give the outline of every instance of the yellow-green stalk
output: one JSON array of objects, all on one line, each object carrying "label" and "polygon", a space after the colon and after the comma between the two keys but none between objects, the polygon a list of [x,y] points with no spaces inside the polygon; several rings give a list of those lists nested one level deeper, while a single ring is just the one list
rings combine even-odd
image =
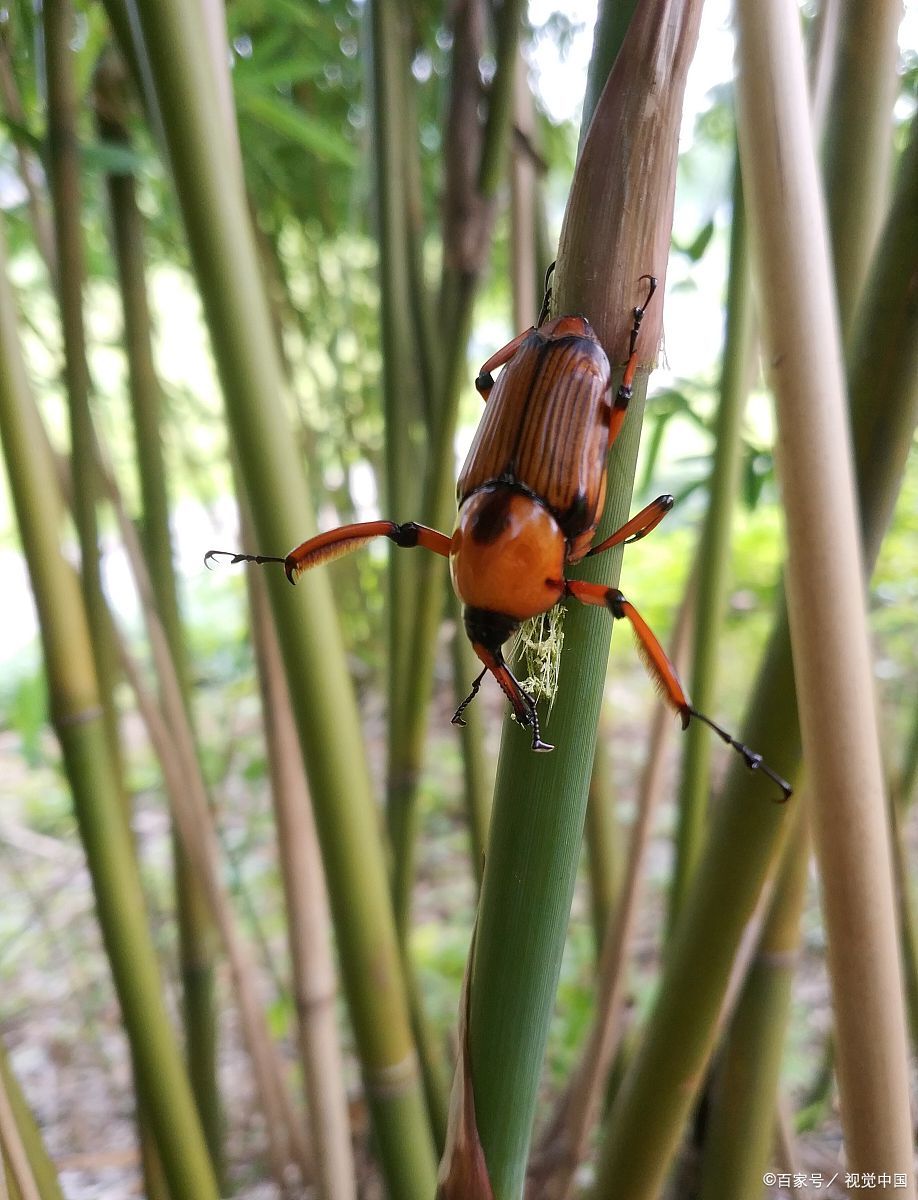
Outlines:
[{"label": "yellow-green stalk", "polygon": [[13,500],[39,615],[53,722],[60,742],[96,898],[98,914],[133,1055],[138,1092],[158,1144],[173,1200],[216,1200],[217,1188],[184,1066],[165,1011],[157,962],[149,931],[136,864],[100,701],[88,623],[77,580],[62,556],[58,540],[56,486],[52,463],[42,447],[28,437],[33,403],[19,344],[13,296],[7,278],[5,245],[0,245],[0,431]]},{"label": "yellow-green stalk", "polygon": [[[434,1186],[434,1160],[419,1081],[384,860],[358,720],[327,571],[310,572],[293,590],[278,570],[265,573],[312,796],[334,918],[342,970],[380,1161],[392,1197],[428,1200]],[[281,401],[284,388],[244,196],[238,184],[238,150],[212,101],[218,87],[213,72],[226,66],[200,53],[200,16],[195,5],[173,0],[137,0],[136,11],[165,132],[172,171],[206,315],[259,548],[284,553],[315,525],[304,477]]]}]

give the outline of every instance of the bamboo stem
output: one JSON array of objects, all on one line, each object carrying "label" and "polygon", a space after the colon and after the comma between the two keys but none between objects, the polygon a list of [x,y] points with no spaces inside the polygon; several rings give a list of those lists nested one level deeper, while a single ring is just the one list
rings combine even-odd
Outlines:
[{"label": "bamboo stem", "polygon": [[321,1200],[351,1200],[357,1195],[344,1070],[338,1037],[335,1006],[337,983],[330,937],[330,915],[310,798],[305,783],[301,755],[283,673],[280,652],[262,579],[250,572],[249,581],[254,634],[271,775],[271,786],[285,898],[301,1061],[304,1074],[316,1168],[316,1182]]},{"label": "bamboo stem", "polygon": [[837,47],[827,118],[827,135],[824,148],[824,175],[830,185],[826,191],[832,258],[836,268],[838,305],[843,345],[848,343],[883,218],[888,195],[892,149],[892,114],[899,87],[897,34],[902,15],[901,0],[844,0],[840,5]]},{"label": "bamboo stem", "polygon": [[212,814],[175,663],[154,601],[152,585],[136,535],[108,472],[109,492],[141,602],[162,697],[161,709],[143,683],[139,670],[123,639],[119,645],[122,667],[133,689],[144,724],[159,759],[170,800],[170,808],[186,855],[223,941],[240,1010],[243,1029],[267,1123],[267,1132],[275,1173],[283,1183],[289,1162],[297,1162],[304,1180],[311,1176],[312,1160],[286,1086],[283,1069],[266,1024],[257,990],[253,954],[241,935],[219,871],[220,852]]},{"label": "bamboo stem", "polygon": [[77,583],[61,555],[57,539],[56,487],[48,458],[28,442],[32,402],[18,340],[14,302],[7,278],[5,245],[0,245],[0,429],[15,507],[39,613],[53,721],[59,737],[95,891],[98,912],[125,1023],[137,1066],[137,1087],[144,1102],[168,1178],[172,1200],[216,1200],[217,1189],[190,1088],[162,1001],[161,981],[147,923],[142,894],[109,741],[102,719],[89,630]]},{"label": "bamboo stem", "polygon": [[113,697],[115,675],[101,576],[96,514],[98,479],[95,472],[90,395],[82,301],[85,276],[79,150],[76,119],[77,99],[72,50],[73,14],[71,0],[50,0],[42,7],[48,104],[48,145],[55,240],[58,259],[57,287],[64,352],[64,370],[70,426],[70,444],[73,482],[72,509],[80,543],[80,577],[90,628],[105,725],[118,775],[121,780],[120,743]]},{"label": "bamboo stem", "polygon": [[[129,372],[130,396],[142,501],[141,529],[152,589],[182,690],[184,707],[191,721],[190,675],[174,570],[167,485],[160,426],[161,393],[153,355],[145,273],[142,217],[136,203],[135,180],[129,173],[107,175],[113,247],[124,315],[124,342]],[[177,835],[173,837],[175,888],[179,932],[186,1044],[190,1076],[215,1170],[221,1176],[222,1117],[217,1078],[217,1025],[215,1013],[213,931],[194,872],[190,868]],[[110,52],[101,58],[94,73],[93,95],[97,129],[103,140],[119,146],[129,145],[123,60]]]},{"label": "bamboo stem", "polygon": [[[854,1170],[872,1169],[882,1162],[891,1173],[906,1170],[910,1161],[906,1037],[890,872],[889,842],[863,593],[863,574],[849,444],[840,340],[832,300],[832,276],[816,163],[808,121],[803,55],[796,7],[784,0],[764,7],[742,0],[739,6],[739,131],[763,320],[778,411],[780,465],[788,523],[790,618],[803,734],[812,790],[815,842],[821,866],[838,1047],[838,1072],[849,1165]],[[819,345],[818,367],[811,350]]]},{"label": "bamboo stem", "polygon": [[[576,871],[611,623],[607,613],[573,605],[567,615],[558,694],[552,716],[553,754],[535,759],[519,729],[506,722],[471,977],[469,1036],[478,1128],[496,1198],[516,1197],[522,1190],[535,1096]],[[677,128],[685,73],[697,33],[699,5],[644,6],[636,16],[592,124],[575,175],[558,256],[556,303],[559,312],[585,312],[614,362],[627,351],[627,328],[643,272],[663,275],[670,236]],[[640,425],[642,387],[610,459],[607,510],[598,536],[622,523],[630,500]],[[609,584],[621,557],[609,555],[594,560],[582,575]],[[659,337],[661,308],[649,309],[642,332],[644,355],[650,355]],[[620,132],[640,127],[640,145]]]},{"label": "bamboo stem", "polygon": [[[709,714],[715,708],[717,663],[730,579],[730,537],[742,463],[741,427],[754,359],[755,325],[747,258],[746,231],[741,178],[737,162],[734,180],[726,323],[720,393],[715,429],[715,448],[709,481],[708,505],[700,540],[693,658],[689,693],[696,708]],[[669,899],[669,928],[674,925],[700,854],[708,816],[711,738],[701,722],[694,722],[686,732],[677,814],[676,857]]]},{"label": "bamboo stem", "polygon": [[[44,1144],[38,1124],[28,1105],[13,1071],[4,1046],[0,1041],[0,1190],[4,1176],[3,1166],[9,1171],[12,1178],[11,1192],[15,1188],[14,1195],[24,1199],[30,1187],[39,1200],[64,1200],[56,1170]],[[26,1179],[26,1190],[21,1185],[21,1177]]]},{"label": "bamboo stem", "polygon": [[[466,358],[475,293],[486,263],[502,157],[509,127],[513,74],[522,15],[522,0],[508,0],[499,10],[495,55],[495,74],[489,94],[488,115],[478,156],[474,140],[477,116],[466,126],[456,112],[457,128],[447,127],[457,135],[449,141],[448,180],[452,171],[462,190],[463,207],[444,212],[444,264],[439,316],[447,338],[435,401],[431,408],[432,425],[421,506],[425,519],[438,527],[451,525],[454,515],[454,433],[459,400],[467,376]],[[441,562],[429,554],[418,560],[416,581],[417,595],[405,705],[406,727],[401,757],[395,775],[400,790],[390,793],[390,824],[394,861],[394,891],[396,914],[403,929],[414,873],[413,861],[416,826],[417,777],[423,750],[432,681],[437,628],[443,611],[445,578]],[[466,29],[463,63],[474,70],[474,80],[464,77],[455,104],[476,115],[480,96],[477,57],[468,55],[476,36],[474,28]],[[460,5],[457,18],[474,22],[477,3]]]},{"label": "bamboo stem", "polygon": [[[600,947],[595,1016],[575,1069],[541,1140],[527,1177],[527,1195],[533,1200],[564,1200],[572,1194],[576,1174],[599,1115],[612,1066],[620,1050],[625,1029],[626,972],[641,900],[647,852],[663,789],[663,773],[667,745],[674,732],[671,709],[661,700],[656,706],[650,730],[645,768],[641,779],[635,820],[631,832],[621,889],[615,909],[608,916]],[[670,655],[678,670],[687,657],[694,606],[694,573],[677,616]]]},{"label": "bamboo stem", "polygon": [[[295,592],[279,572],[269,575],[268,583],[303,754],[307,766],[341,959],[342,976],[356,1035],[381,1163],[393,1198],[428,1199],[434,1187],[435,1167],[420,1089],[387,879],[358,720],[326,572],[305,575]],[[244,198],[234,185],[233,153],[227,146],[228,133],[212,106],[214,64],[200,57],[195,40],[197,22],[181,0],[137,0],[137,11],[166,132],[176,186],[204,304],[259,545],[280,551],[302,540],[304,529],[314,524],[302,470],[280,402],[284,390]]]},{"label": "bamboo stem", "polygon": [[699,1200],[758,1200],[762,1192],[762,1177],[774,1145],[778,1087],[790,993],[800,945],[800,918],[805,896],[810,847],[801,805],[797,807],[787,839],[767,917],[716,1063],[708,1110]]}]

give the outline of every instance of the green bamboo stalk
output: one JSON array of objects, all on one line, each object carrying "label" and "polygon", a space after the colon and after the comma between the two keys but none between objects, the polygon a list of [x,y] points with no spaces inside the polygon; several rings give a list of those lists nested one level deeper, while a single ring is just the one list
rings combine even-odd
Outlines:
[{"label": "green bamboo stalk", "polygon": [[[705,1148],[705,1197],[759,1195],[761,1177],[771,1154],[774,1115],[766,1098],[775,1093],[788,1007],[785,989],[774,985],[765,974],[753,972],[746,985],[739,1012],[735,1015],[718,1068],[720,1081],[712,1098],[708,1119],[711,1137]],[[809,837],[792,838],[785,852],[783,870],[772,906],[785,902],[788,938],[795,911],[802,907],[802,890],[809,850]],[[881,101],[889,94],[889,79],[871,75],[859,80],[850,73],[849,51],[842,42],[832,118],[845,120],[842,81],[859,89],[869,85],[880,94],[868,100],[859,95],[858,106],[888,126],[890,114]],[[885,194],[885,183],[878,191],[873,176],[885,179],[888,166],[889,137],[869,138],[856,162],[858,177],[867,177],[867,192]],[[811,118],[814,130],[822,129],[819,79],[829,73],[821,67],[838,40],[825,26],[818,41],[815,69],[811,68],[813,100]],[[860,260],[843,257],[835,259],[835,277],[843,306],[864,285]],[[844,172],[851,162],[837,153],[826,158],[827,195],[848,192]],[[830,219],[842,225],[851,218],[851,197],[830,204]],[[742,1014],[743,1005],[756,1012],[767,1035],[751,1026]],[[895,56],[895,22],[885,30]],[[880,48],[880,39],[874,37],[871,44],[874,58]],[[789,896],[782,901],[781,887],[789,883]],[[793,857],[797,859],[796,873],[800,883],[794,883]],[[828,140],[838,151],[838,136]],[[842,249],[842,240],[835,240],[836,253]],[[737,1061],[746,1092],[737,1076]],[[901,916],[903,892],[898,888]],[[909,943],[903,926],[904,949]],[[850,7],[844,14],[850,25]],[[767,929],[763,935],[763,947],[768,937]],[[893,836],[894,862],[897,844]]]},{"label": "green bamboo stalk", "polygon": [[888,196],[892,147],[892,111],[899,90],[897,34],[903,11],[899,0],[874,0],[867,4],[854,0],[844,0],[840,5],[840,19],[823,157],[825,178],[837,185],[827,187],[826,195],[843,343],[847,346],[881,225]]},{"label": "green bamboo stalk", "polygon": [[[718,656],[730,577],[730,540],[735,502],[740,480],[742,448],[741,427],[749,385],[755,337],[755,325],[748,265],[746,227],[739,167],[737,162],[734,181],[725,338],[719,402],[715,427],[715,449],[709,481],[708,505],[700,540],[698,587],[694,636],[694,651],[689,692],[694,706],[709,714],[714,708]],[[700,855],[708,812],[711,740],[707,729],[698,721],[687,730],[677,809],[676,855],[669,899],[669,929],[674,926]]]},{"label": "green bamboo stalk", "polygon": [[[788,4],[757,8],[746,2],[739,7],[739,131],[756,250],[763,325],[771,349],[774,388],[782,437],[783,486],[788,525],[790,618],[803,736],[811,775],[814,841],[819,860],[836,1033],[839,1090],[849,1166],[856,1171],[882,1161],[898,1172],[911,1163],[905,1024],[897,946],[883,775],[878,738],[846,417],[840,340],[831,296],[832,278],[810,130],[798,113],[806,98],[796,10]],[[818,371],[810,350],[820,346]],[[763,104],[772,108],[763,122]]]},{"label": "green bamboo stalk", "polygon": [[45,51],[49,163],[55,237],[58,259],[57,289],[64,349],[64,368],[71,436],[72,508],[80,544],[82,587],[91,633],[107,734],[121,779],[120,747],[113,693],[116,671],[113,658],[101,579],[96,520],[98,481],[94,463],[92,422],[89,404],[90,388],[82,310],[82,293],[85,276],[79,153],[76,118],[77,100],[71,44],[73,33],[73,12],[70,0],[49,0],[42,10]]},{"label": "green bamboo stalk", "polygon": [[801,935],[800,918],[805,897],[811,844],[803,817],[803,806],[796,807],[765,923],[739,999],[717,1059],[706,1124],[699,1200],[759,1200],[762,1193],[762,1176],[774,1147],[777,1094],[793,977],[797,962]]},{"label": "green bamboo stalk", "polygon": [[33,147],[27,143],[24,133],[28,126],[12,63],[12,22],[6,22],[0,36],[0,99],[10,123],[10,132],[19,162],[19,174],[27,195],[27,201],[35,242],[53,284],[57,278],[57,252],[51,216],[49,211],[38,160]]},{"label": "green bamboo stalk", "polygon": [[[615,1094],[624,1066],[632,1053],[634,1026],[627,1027],[624,1016],[628,962],[645,882],[645,864],[654,822],[664,790],[664,773],[669,741],[676,735],[670,707],[661,698],[650,723],[646,758],[638,793],[634,823],[630,831],[621,889],[614,908],[607,917],[599,955],[594,1019],[580,1052],[579,1060],[566,1085],[527,1168],[527,1200],[564,1200],[572,1194],[576,1175],[606,1097]],[[683,596],[669,647],[670,659],[681,674],[687,650],[696,594],[694,570]]]},{"label": "green bamboo stalk", "polygon": [[285,898],[298,1034],[316,1166],[316,1184],[320,1200],[352,1200],[357,1195],[342,1054],[337,1035],[335,1002],[338,989],[330,933],[330,915],[315,825],[278,645],[262,577],[252,572],[248,580],[256,651],[280,861]]},{"label": "green bamboo stalk", "polygon": [[599,100],[610,74],[637,6],[638,0],[604,0],[599,4],[594,34],[594,38],[584,97],[578,155],[582,147]]},{"label": "green bamboo stalk", "polygon": [[[509,723],[505,725],[471,978],[469,1041],[478,1128],[496,1197],[501,1200],[521,1194],[539,1076],[577,866],[611,624],[607,611],[573,605],[566,616],[565,645],[550,731],[557,748],[550,756],[532,756],[526,736]],[[586,312],[613,362],[624,359],[632,307],[639,301],[639,275],[651,270],[662,277],[670,238],[677,130],[685,75],[697,32],[699,5],[644,6],[636,16],[592,124],[575,175],[559,251],[556,292],[558,311]],[[627,421],[610,457],[608,503],[598,537],[624,522],[630,501],[646,378],[644,373]],[[578,577],[612,583],[621,557],[606,555],[590,563]],[[661,308],[649,309],[642,330],[642,352],[649,357],[659,339]],[[641,130],[640,144],[619,135],[624,128]]]},{"label": "green bamboo stalk", "polygon": [[5,244],[0,244],[0,426],[11,490],[39,614],[54,725],[60,741],[95,892],[99,918],[137,1070],[137,1086],[159,1147],[173,1200],[216,1200],[217,1190],[193,1100],[163,1004],[158,967],[148,928],[138,874],[100,704],[89,630],[77,583],[62,557],[56,534],[56,486],[50,460],[28,440],[32,402],[20,349],[13,297],[7,280]]},{"label": "green bamboo stalk", "polygon": [[[308,574],[294,592],[278,571],[269,576],[270,595],[310,784],[330,894],[344,981],[363,1071],[378,1150],[391,1196],[428,1198],[434,1187],[434,1163],[418,1079],[386,873],[357,716],[326,572]],[[236,185],[235,152],[211,99],[215,89],[212,64],[198,52],[198,21],[194,6],[174,0],[137,0],[136,11],[163,121],[176,186],[260,547],[282,550],[296,543],[314,522],[308,493],[280,401],[284,390],[244,199]]]},{"label": "green bamboo stalk", "polygon": [[[776,806],[749,805],[749,777],[738,764],[732,768],[685,909],[676,928],[656,1006],[648,1022],[643,1041],[612,1110],[598,1166],[596,1197],[628,1195],[636,1200],[656,1196],[695,1094],[684,1080],[703,1080],[735,952],[781,841],[786,814]],[[857,343],[849,358],[849,392],[855,420],[855,456],[865,559],[869,572],[876,558],[902,476],[915,424],[915,356],[918,351],[918,316],[908,302],[910,280],[918,264],[915,222],[918,211],[918,173],[914,170],[916,129],[914,121],[909,147],[900,170],[896,192],[863,297]],[[741,736],[792,780],[799,770],[800,746],[787,616],[782,603],[753,692]],[[889,437],[878,460],[870,446],[874,421]],[[647,1111],[654,1111],[654,1122],[646,1122]]]},{"label": "green bamboo stalk", "polygon": [[[466,728],[462,730],[461,743],[464,803],[469,830],[472,867],[477,886],[480,888],[486,853],[491,810],[493,771],[487,759],[484,738],[484,718],[480,707],[470,706],[465,713]],[[468,682],[481,669],[463,628],[459,602],[452,596],[451,601],[455,630],[452,641],[454,696],[457,706],[463,701],[468,693]]]},{"label": "green bamboo stalk", "polygon": [[[129,372],[129,385],[142,504],[141,531],[150,579],[169,648],[181,684],[186,711],[191,721],[190,672],[179,605],[169,521],[170,512],[160,425],[161,392],[153,355],[144,261],[143,227],[132,174],[108,174],[107,178],[113,246],[124,316],[124,342]],[[192,1086],[218,1179],[222,1174],[222,1118],[217,1076],[217,1033],[214,966],[214,929],[196,878],[186,858],[178,836],[173,834],[173,849],[187,1056]],[[94,75],[94,106],[100,139],[117,146],[129,146],[123,61],[111,50],[99,60]]]},{"label": "green bamboo stalk", "polygon": [[607,733],[600,722],[589,786],[585,830],[589,870],[589,879],[592,922],[598,954],[602,945],[604,933],[621,891],[625,867],[623,832],[615,811],[612,762]]},{"label": "green bamboo stalk", "polygon": [[[14,1123],[17,1137],[21,1144],[40,1200],[64,1200],[56,1170],[43,1141],[39,1127],[10,1064],[5,1047],[0,1040],[0,1092],[3,1092],[10,1119]],[[6,1140],[0,1131],[0,1161],[10,1170],[9,1152],[5,1144]],[[21,1192],[11,1174],[8,1178],[11,1197],[21,1196]]]},{"label": "green bamboo stalk", "polygon": [[[416,306],[412,298],[414,280],[410,269],[406,209],[408,145],[417,146],[416,130],[405,126],[408,89],[408,37],[410,33],[405,6],[395,0],[374,0],[368,7],[371,53],[369,61],[374,160],[377,240],[379,248],[380,311],[383,357],[383,403],[385,419],[385,516],[398,522],[416,518],[411,508],[418,498],[411,482],[419,476],[409,439],[410,431],[419,414],[417,399],[421,384],[412,322],[405,318]],[[387,812],[390,822],[399,811],[398,794],[403,787],[415,787],[415,779],[403,780],[406,681],[411,668],[409,648],[416,594],[415,580],[416,558],[390,546],[387,602],[389,667],[387,694],[389,745],[388,753]],[[396,906],[401,936],[404,940],[408,915],[403,906]]]},{"label": "green bamboo stalk", "polygon": [[[509,127],[512,87],[522,10],[521,0],[509,0],[501,6],[497,19],[494,79],[489,90],[488,117],[482,138],[480,158],[474,171],[474,185],[468,195],[470,207],[464,218],[451,223],[448,214],[444,218],[444,271],[441,285],[440,322],[446,338],[436,398],[431,410],[433,423],[421,507],[424,521],[440,528],[452,526],[455,508],[453,439],[459,399],[467,377],[466,353],[471,327],[473,301],[485,264],[491,233],[491,221]],[[430,554],[418,560],[416,581],[417,595],[405,705],[406,725],[402,758],[394,774],[406,783],[399,793],[390,795],[390,822],[394,861],[394,892],[397,917],[404,928],[414,873],[414,849],[417,813],[417,776],[423,753],[438,626],[443,611],[445,580],[442,562]],[[449,136],[451,154],[460,158],[468,152],[473,127]]]}]

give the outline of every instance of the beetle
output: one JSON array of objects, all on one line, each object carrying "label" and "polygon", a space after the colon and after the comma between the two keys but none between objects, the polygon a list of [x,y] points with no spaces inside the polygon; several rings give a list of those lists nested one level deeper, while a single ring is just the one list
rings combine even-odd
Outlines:
[{"label": "beetle", "polygon": [[693,717],[705,723],[755,770],[762,770],[789,798],[792,788],[753,751],[691,705],[672,663],[645,621],[620,589],[566,577],[565,568],[619,545],[635,542],[650,533],[673,507],[673,496],[661,495],[615,532],[594,546],[593,541],[605,502],[608,452],[622,428],[631,398],[638,361],[637,344],[643,317],[657,287],[657,278],[646,274],[647,298],[632,311],[629,351],[620,386],[612,395],[610,361],[586,317],[577,314],[549,318],[551,267],[538,323],[516,337],[485,362],[475,382],[486,408],[457,481],[458,518],[452,537],[419,523],[382,520],[350,524],[312,537],[282,557],[220,551],[207,552],[205,564],[227,556],[231,562],[281,563],[292,584],[308,569],[353,551],[382,535],[403,548],[421,547],[449,559],[453,586],[463,606],[464,627],[483,669],[451,720],[463,726],[463,714],[489,671],[507,696],[517,721],[531,731],[533,751],[553,750],[542,738],[536,703],[515,677],[503,655],[503,646],[524,621],[547,611],[569,597],[608,609],[614,618],[630,622],[651,676],[686,728]]}]

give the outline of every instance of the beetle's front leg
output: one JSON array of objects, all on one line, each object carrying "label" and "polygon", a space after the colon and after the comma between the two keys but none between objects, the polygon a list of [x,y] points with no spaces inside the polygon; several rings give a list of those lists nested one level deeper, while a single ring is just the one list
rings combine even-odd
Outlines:
[{"label": "beetle's front leg", "polygon": [[530,328],[519,335],[489,358],[482,366],[474,383],[481,396],[486,403],[494,384],[493,372],[510,361],[526,338],[534,331]]},{"label": "beetle's front leg", "polygon": [[[472,647],[476,654],[495,678],[513,707],[515,718],[521,725],[532,730],[532,750],[542,752],[552,751],[555,747],[541,740],[540,726],[536,704],[532,697],[525,691],[508,666],[499,647],[494,652],[478,642],[472,641]],[[455,723],[461,723],[461,712],[466,705],[475,695],[481,680],[481,675],[474,681],[472,695],[461,705],[453,719]]]},{"label": "beetle's front leg", "polygon": [[630,334],[629,354],[622,380],[615,397],[609,427],[608,448],[611,448],[621,429],[633,394],[633,381],[638,365],[638,355],[636,349],[636,344],[643,317],[657,287],[657,278],[651,275],[645,275],[640,278],[649,280],[649,288],[647,296],[642,305],[633,308],[633,322]]},{"label": "beetle's front leg", "polygon": [[594,556],[622,543],[630,544],[648,535],[663,519],[671,510],[674,504],[674,496],[667,494],[658,497],[643,509],[612,535],[590,549],[585,557]]},{"label": "beetle's front leg", "polygon": [[369,522],[352,523],[314,536],[297,547],[284,557],[277,557],[216,550],[209,551],[205,556],[205,566],[221,557],[228,557],[231,562],[282,563],[290,583],[295,583],[306,570],[352,552],[377,537],[385,536],[402,548],[422,547],[449,558],[451,539],[445,534],[414,522],[399,524],[393,521],[381,520]]}]

